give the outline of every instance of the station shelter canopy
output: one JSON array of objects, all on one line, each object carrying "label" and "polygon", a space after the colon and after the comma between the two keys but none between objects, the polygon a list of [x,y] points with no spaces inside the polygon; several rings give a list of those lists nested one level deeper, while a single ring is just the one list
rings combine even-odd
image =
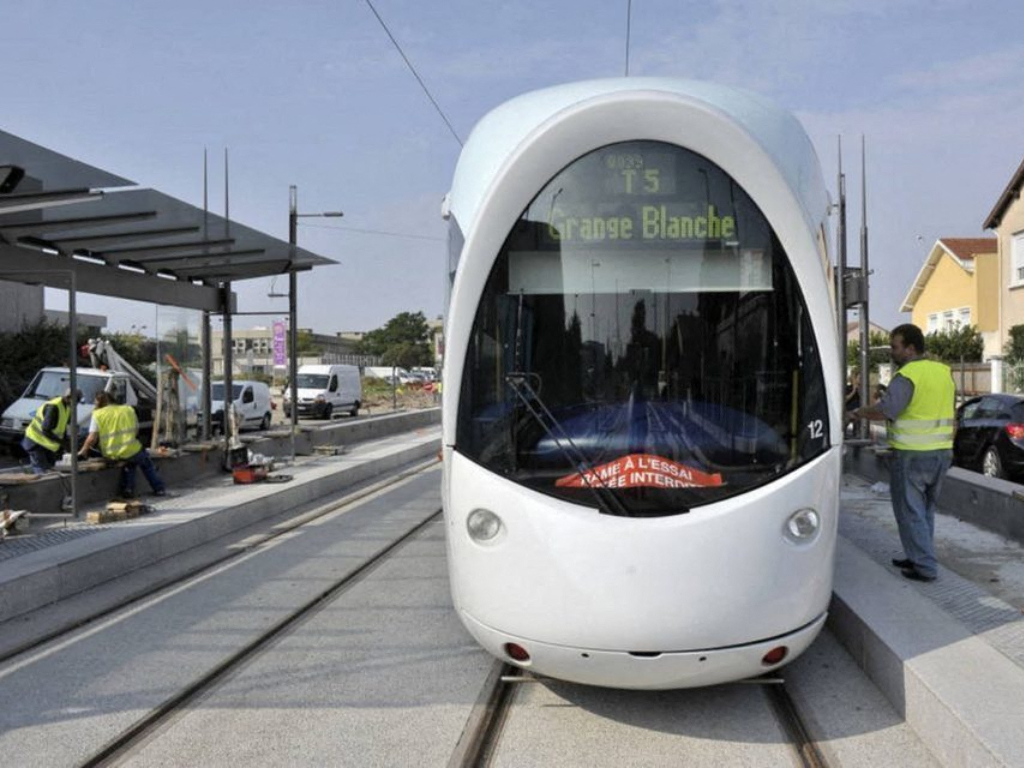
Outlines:
[{"label": "station shelter canopy", "polygon": [[231,282],[307,270],[336,262],[151,189],[138,188],[134,182],[70,158],[0,130],[0,280],[37,283],[66,289],[73,270],[78,291],[214,312],[235,311],[224,287]]}]

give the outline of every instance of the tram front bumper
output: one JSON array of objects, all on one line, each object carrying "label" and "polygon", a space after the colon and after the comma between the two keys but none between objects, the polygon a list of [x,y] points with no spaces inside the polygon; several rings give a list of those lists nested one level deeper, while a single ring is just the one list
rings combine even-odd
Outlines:
[{"label": "tram front bumper", "polygon": [[[823,613],[811,623],[785,635],[745,645],[714,649],[653,653],[641,650],[630,652],[567,647],[540,642],[507,634],[481,624],[463,611],[460,616],[468,630],[487,651],[498,658],[532,673],[571,682],[614,688],[645,690],[675,689],[708,686],[756,677],[776,670],[798,657],[810,645],[824,625],[827,615]],[[530,661],[519,662],[509,656],[505,649],[509,642],[528,650]],[[784,645],[787,650],[785,657],[775,664],[764,664],[766,653]]]}]

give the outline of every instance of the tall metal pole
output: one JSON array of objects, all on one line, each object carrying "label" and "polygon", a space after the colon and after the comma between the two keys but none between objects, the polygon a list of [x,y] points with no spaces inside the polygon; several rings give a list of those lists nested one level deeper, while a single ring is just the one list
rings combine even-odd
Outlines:
[{"label": "tall metal pole", "polygon": [[209,311],[203,311],[202,316],[201,341],[203,352],[203,367],[201,401],[200,407],[203,417],[200,426],[200,437],[203,442],[210,440],[211,426],[211,406],[212,359],[211,338],[211,320]]},{"label": "tall metal pole", "polygon": [[[864,404],[870,403],[869,393],[870,381],[870,334],[868,234],[866,196],[866,152],[864,135],[862,133],[862,201],[860,239],[860,270],[863,290],[860,313],[860,331],[861,365],[860,377],[861,399]],[[860,436],[865,439],[870,437],[870,426],[868,420],[861,420]]]},{"label": "tall metal pole", "polygon": [[71,514],[78,516],[78,436],[77,359],[78,355],[77,342],[76,273],[71,269],[70,277],[68,305],[69,319],[70,354],[69,365],[69,386],[72,397],[72,402],[70,406],[72,427],[70,432],[71,476],[70,480],[71,490]]},{"label": "tall metal pole", "polygon": [[837,184],[838,194],[837,259],[838,263],[836,275],[837,321],[841,354],[840,363],[842,378],[844,385],[847,380],[847,368],[848,332],[846,294],[847,258],[846,209],[846,199],[845,176],[842,169],[842,149],[840,136],[837,143],[838,163],[838,173]]},{"label": "tall metal pole", "polygon": [[222,300],[224,308],[223,323],[223,350],[224,372],[223,380],[224,390],[222,417],[222,423],[224,442],[224,456],[229,469],[232,469],[231,462],[231,449],[235,446],[232,442],[231,417],[233,406],[233,324],[231,300],[231,283],[227,282],[223,284],[223,296]]},{"label": "tall metal pole", "polygon": [[[292,262],[289,269],[289,341],[288,345],[289,357],[289,380],[291,408],[290,412],[291,430],[290,428],[291,461],[294,466],[296,454],[295,444],[298,427],[297,361],[298,347],[297,320],[297,274]],[[297,239],[297,188],[292,184],[289,188],[289,229],[290,261],[294,262]]]}]

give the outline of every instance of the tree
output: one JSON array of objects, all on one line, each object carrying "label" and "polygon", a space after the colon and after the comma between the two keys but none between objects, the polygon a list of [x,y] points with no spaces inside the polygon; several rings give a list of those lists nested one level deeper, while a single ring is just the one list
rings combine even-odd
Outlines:
[{"label": "tree", "polygon": [[[869,355],[870,371],[877,371],[879,364],[889,361],[889,336],[882,332],[871,330],[869,334],[869,344],[870,350]],[[860,368],[860,349],[859,340],[852,340],[847,347],[847,368]],[[882,346],[886,349],[876,349]]]},{"label": "tree", "polygon": [[1009,340],[1004,347],[1004,353],[1008,367],[1008,376],[1014,391],[1019,392],[1024,390],[1024,325],[1014,325],[1009,330]]},{"label": "tree", "polygon": [[385,365],[393,365],[406,368],[431,365],[433,357],[429,341],[430,337],[430,330],[423,312],[410,313],[402,312],[390,320],[382,327],[366,333],[357,346],[357,354],[379,356]]},{"label": "tree", "polygon": [[[27,326],[16,332],[0,332],[0,411],[20,396],[38,370],[47,366],[68,366],[68,326],[43,321],[35,325]],[[76,343],[79,348],[88,341],[88,329],[80,329]]]},{"label": "tree", "polygon": [[931,357],[948,363],[969,362],[976,362],[981,361],[984,349],[984,342],[980,332],[972,325],[965,325],[949,330],[937,331],[930,333],[926,336],[926,350]]},{"label": "tree", "polygon": [[1009,340],[1004,347],[1004,354],[1008,362],[1015,364],[1024,363],[1024,325],[1014,325],[1009,330]]},{"label": "tree", "polygon": [[297,351],[297,356],[318,356],[322,351],[322,345],[317,344],[314,339],[312,332],[307,329],[298,329],[296,333]]}]

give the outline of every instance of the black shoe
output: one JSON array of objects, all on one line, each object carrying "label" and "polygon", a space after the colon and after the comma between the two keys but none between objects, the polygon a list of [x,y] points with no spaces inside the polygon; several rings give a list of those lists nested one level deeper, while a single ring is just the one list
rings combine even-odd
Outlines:
[{"label": "black shoe", "polygon": [[897,559],[895,558],[891,561],[893,566],[901,569],[910,568],[914,568],[914,562],[908,559]]},{"label": "black shoe", "polygon": [[910,580],[928,583],[936,581],[936,576],[928,576],[923,574],[915,568],[912,567],[901,570],[901,573],[903,577]]}]

